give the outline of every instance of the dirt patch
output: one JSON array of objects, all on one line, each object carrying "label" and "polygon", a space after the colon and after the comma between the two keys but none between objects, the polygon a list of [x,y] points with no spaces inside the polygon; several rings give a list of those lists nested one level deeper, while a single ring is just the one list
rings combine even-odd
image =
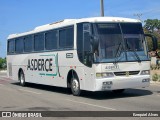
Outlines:
[{"label": "dirt patch", "polygon": [[160,70],[151,70],[151,75],[153,75],[157,73],[159,76],[160,74]]}]

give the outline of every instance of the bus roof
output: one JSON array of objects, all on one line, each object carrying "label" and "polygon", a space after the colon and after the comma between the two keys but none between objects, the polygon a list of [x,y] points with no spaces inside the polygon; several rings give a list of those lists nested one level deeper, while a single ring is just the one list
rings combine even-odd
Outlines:
[{"label": "bus roof", "polygon": [[45,31],[58,28],[67,26],[77,24],[75,23],[88,22],[94,23],[99,22],[133,22],[131,23],[136,22],[141,22],[140,20],[127,18],[117,17],[92,17],[90,18],[73,19],[66,19],[56,22],[40,26],[39,26],[32,30],[27,32],[21,33],[12,34],[8,36],[8,40],[9,39],[15,38],[27,35],[36,33]]}]

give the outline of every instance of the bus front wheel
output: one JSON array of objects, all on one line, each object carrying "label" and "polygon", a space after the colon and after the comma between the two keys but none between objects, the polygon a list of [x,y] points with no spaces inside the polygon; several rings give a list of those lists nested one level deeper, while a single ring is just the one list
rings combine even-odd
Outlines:
[{"label": "bus front wheel", "polygon": [[21,86],[25,86],[25,76],[23,72],[24,71],[20,71],[20,75],[19,78],[20,84]]},{"label": "bus front wheel", "polygon": [[74,77],[76,78],[72,78],[71,81],[71,90],[73,95],[75,96],[79,96],[81,92],[80,88],[80,84],[78,78]]}]

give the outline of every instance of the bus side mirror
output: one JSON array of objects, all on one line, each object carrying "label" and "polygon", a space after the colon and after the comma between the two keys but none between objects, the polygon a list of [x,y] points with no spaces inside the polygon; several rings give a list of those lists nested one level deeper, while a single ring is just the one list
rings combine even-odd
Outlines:
[{"label": "bus side mirror", "polygon": [[152,41],[153,46],[152,51],[156,51],[158,47],[157,38],[154,36],[150,34],[145,34],[145,37],[150,37]]}]

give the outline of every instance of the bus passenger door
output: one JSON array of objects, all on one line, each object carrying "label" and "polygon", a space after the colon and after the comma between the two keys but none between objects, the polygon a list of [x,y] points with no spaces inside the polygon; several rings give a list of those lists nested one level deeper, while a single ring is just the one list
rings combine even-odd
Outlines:
[{"label": "bus passenger door", "polygon": [[92,51],[90,39],[91,37],[90,38],[91,34],[91,24],[89,23],[84,23],[83,26],[83,59],[84,69],[85,85],[85,89],[88,90],[93,90],[94,88],[93,89],[94,85],[94,70],[92,66],[93,57],[92,56]]}]

